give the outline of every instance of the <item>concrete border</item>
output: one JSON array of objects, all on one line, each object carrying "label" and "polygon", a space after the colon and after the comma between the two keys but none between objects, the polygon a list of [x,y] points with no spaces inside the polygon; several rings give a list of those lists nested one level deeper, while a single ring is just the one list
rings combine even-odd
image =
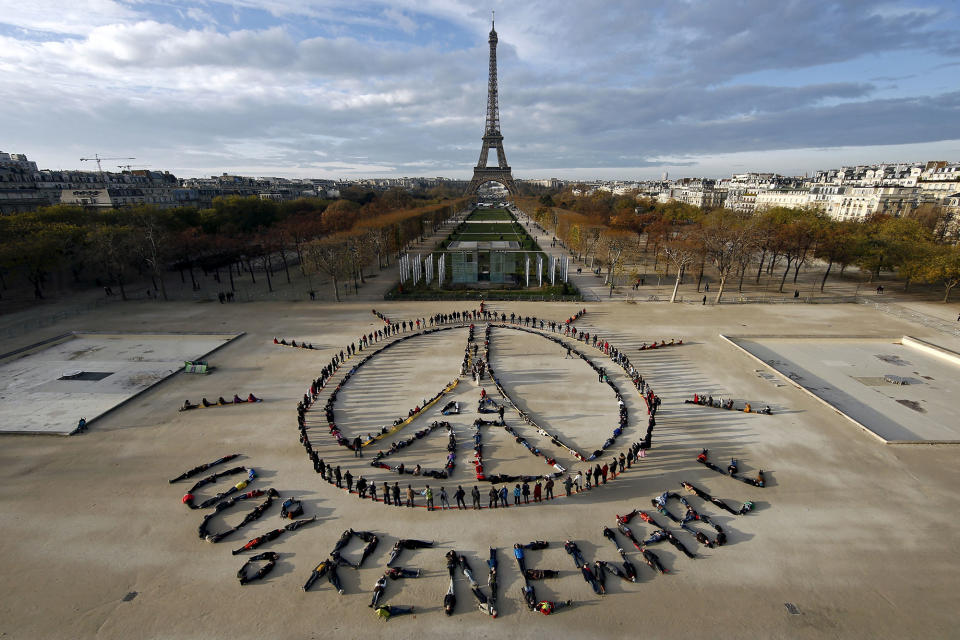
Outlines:
[{"label": "concrete border", "polygon": [[[832,404],[790,378],[736,342],[737,339],[789,338],[794,339],[864,339],[883,340],[884,336],[834,335],[789,335],[785,334],[769,335],[730,335],[718,334],[721,339],[732,345],[771,372],[825,406],[829,408],[884,444],[893,445],[927,445],[960,444],[960,440],[887,440],[856,419],[842,411]],[[939,348],[919,340],[919,344],[914,347],[918,349],[926,345],[932,348]],[[905,344],[901,341],[911,336],[903,336],[895,339],[898,343]],[[947,355],[937,353],[941,358]],[[959,359],[960,354],[955,354]],[[952,353],[948,350],[943,350]]]},{"label": "concrete border", "polygon": [[73,332],[67,332],[8,352],[0,354],[0,364],[5,364],[9,361],[35,353],[47,348],[75,338],[76,334]]},{"label": "concrete border", "polygon": [[955,352],[940,346],[912,336],[904,335],[901,340],[902,345],[918,350],[924,353],[947,361],[956,366],[960,366],[960,353]]}]

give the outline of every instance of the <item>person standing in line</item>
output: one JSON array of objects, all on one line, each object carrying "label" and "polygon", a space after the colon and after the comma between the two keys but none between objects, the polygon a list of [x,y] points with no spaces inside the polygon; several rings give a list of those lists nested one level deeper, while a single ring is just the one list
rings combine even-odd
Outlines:
[{"label": "person standing in line", "polygon": [[415,507],[415,494],[412,486],[408,484],[406,492],[407,496],[406,497],[406,507]]},{"label": "person standing in line", "polygon": [[491,486],[488,496],[489,497],[488,504],[488,508],[497,508],[498,502],[499,494],[495,486]]},{"label": "person standing in line", "polygon": [[458,490],[454,493],[458,509],[466,509],[465,502],[464,503],[465,492],[462,486],[458,485]]},{"label": "person standing in line", "polygon": [[426,498],[426,504],[428,511],[434,510],[433,492],[429,485],[426,485],[424,492],[423,492]]},{"label": "person standing in line", "polygon": [[609,466],[605,463],[601,469],[601,473],[603,484],[606,484],[609,471]]},{"label": "person standing in line", "polygon": [[514,502],[515,506],[519,506],[521,503],[520,501],[522,493],[520,484],[516,484],[513,490]]},{"label": "person standing in line", "polygon": [[554,492],[553,494],[554,485],[554,481],[552,477],[548,477],[546,481],[545,486],[545,499],[549,500],[554,498]]},{"label": "person standing in line", "polygon": [[348,493],[352,492],[353,486],[353,477],[350,471],[348,469],[343,477],[347,484]]},{"label": "person standing in line", "polygon": [[383,487],[384,503],[387,507],[392,504],[391,499],[391,492],[388,483],[384,480]]},{"label": "person standing in line", "polygon": [[342,488],[342,475],[340,466],[338,465],[334,471],[334,475],[336,482],[336,488]]},{"label": "person standing in line", "polygon": [[500,503],[503,508],[507,508],[509,506],[508,501],[509,492],[506,484],[499,490],[499,495]]},{"label": "person standing in line", "polygon": [[538,479],[535,484],[534,489],[533,498],[534,496],[534,502],[541,502],[542,488],[541,481]]},{"label": "person standing in line", "polygon": [[392,488],[392,492],[393,502],[394,506],[401,507],[401,501],[400,494],[401,494],[398,482],[395,482]]},{"label": "person standing in line", "polygon": [[530,487],[528,482],[524,481],[521,491],[524,500],[524,504],[529,504]]},{"label": "person standing in line", "polygon": [[441,487],[440,492],[440,499],[441,509],[450,509],[451,507],[450,502],[449,504],[448,496],[446,492],[444,487]]},{"label": "person standing in line", "polygon": [[567,475],[564,481],[564,487],[566,492],[566,496],[569,497],[572,495],[572,491],[573,481],[571,477]]},{"label": "person standing in line", "polygon": [[480,492],[476,484],[472,489],[471,496],[472,494],[473,509],[477,510],[481,509],[480,498]]}]

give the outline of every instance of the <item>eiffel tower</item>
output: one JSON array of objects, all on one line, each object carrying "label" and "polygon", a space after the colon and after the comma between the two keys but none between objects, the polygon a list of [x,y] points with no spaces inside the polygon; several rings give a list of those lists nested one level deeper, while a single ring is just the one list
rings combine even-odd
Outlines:
[{"label": "eiffel tower", "polygon": [[[511,168],[507,163],[503,143],[503,137],[500,131],[498,96],[497,69],[496,51],[498,39],[492,19],[491,29],[488,40],[490,49],[489,58],[489,73],[485,131],[482,140],[482,147],[478,163],[475,168],[473,177],[466,191],[466,195],[474,195],[482,184],[492,181],[502,184],[512,196],[519,196],[518,190],[511,173]],[[497,157],[497,166],[493,167],[487,166],[488,153],[495,149]]]}]

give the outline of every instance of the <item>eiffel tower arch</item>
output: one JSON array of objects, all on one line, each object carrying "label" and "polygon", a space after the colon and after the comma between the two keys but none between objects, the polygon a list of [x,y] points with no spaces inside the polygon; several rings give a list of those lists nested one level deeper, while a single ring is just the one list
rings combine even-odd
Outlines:
[{"label": "eiffel tower arch", "polygon": [[[503,148],[503,137],[500,131],[498,97],[497,68],[496,52],[498,37],[492,21],[488,42],[490,47],[489,62],[489,73],[485,131],[482,140],[482,145],[478,163],[474,170],[474,175],[466,190],[466,195],[474,195],[483,184],[491,181],[500,183],[507,189],[511,196],[517,197],[519,193]],[[491,151],[496,151],[496,166],[488,166],[488,159]]]}]

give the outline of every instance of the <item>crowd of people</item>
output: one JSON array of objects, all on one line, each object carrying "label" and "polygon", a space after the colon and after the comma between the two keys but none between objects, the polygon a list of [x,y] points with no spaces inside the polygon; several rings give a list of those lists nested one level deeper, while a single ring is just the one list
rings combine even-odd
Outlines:
[{"label": "crowd of people", "polygon": [[289,346],[295,348],[299,348],[313,350],[314,348],[312,343],[308,343],[302,340],[298,345],[295,339],[288,342],[284,338],[279,339],[275,337],[273,339],[273,344],[278,345]]},{"label": "crowd of people", "polygon": [[744,483],[761,488],[765,486],[765,477],[763,469],[759,469],[757,475],[753,478],[751,478],[739,475],[739,464],[737,459],[733,458],[725,471],[708,460],[708,449],[703,449],[696,459],[698,463],[702,464],[708,468],[723,475],[727,475]]},{"label": "crowd of people", "polygon": [[[481,307],[480,311],[475,310],[440,314],[412,321],[394,322],[374,309],[372,313],[384,321],[385,329],[368,334],[335,355],[311,384],[309,392],[298,405],[298,424],[301,440],[316,471],[331,483],[341,487],[346,481],[348,491],[353,491],[353,480],[349,473],[341,474],[321,460],[311,445],[306,424],[306,414],[315,400],[349,358],[380,340],[409,330],[421,333],[400,336],[380,349],[384,349],[417,335],[456,327],[440,325],[484,319],[505,322],[509,318],[516,328],[530,327],[534,329],[544,327],[595,347],[624,369],[648,407],[647,436],[602,465],[599,459],[621,433],[628,420],[627,409],[619,390],[604,370],[576,349],[577,355],[590,364],[598,374],[598,381],[612,386],[619,406],[618,423],[610,437],[588,457],[567,446],[557,434],[552,434],[538,425],[510,400],[489,366],[491,324],[486,327],[484,359],[479,358],[472,324],[465,353],[464,367],[475,375],[481,370],[475,365],[481,362],[507,403],[554,445],[565,448],[582,461],[597,461],[594,466],[567,476],[563,483],[567,495],[589,489],[614,478],[644,455],[649,448],[656,410],[660,401],[622,352],[605,340],[577,329],[575,324],[586,312],[582,309],[562,323],[522,315],[491,312]],[[497,412],[499,420],[491,422],[480,419],[475,422],[475,464],[477,479],[495,484],[524,482],[527,486],[538,481],[551,485],[551,493],[557,478],[562,477],[567,470],[504,423],[504,407],[498,404],[481,389],[481,407],[487,412]],[[541,476],[486,475],[483,471],[483,462],[480,426],[502,425],[517,442],[552,466],[555,472]],[[327,428],[339,444],[361,455],[361,448],[392,433],[423,413],[424,407],[436,401],[457,382],[410,411],[406,419],[399,419],[393,428],[381,427],[378,433],[347,439],[336,425],[333,406],[342,387],[373,354],[369,354],[352,367],[340,380],[327,398],[325,414]],[[412,470],[402,465],[392,468],[381,460],[421,438],[442,423],[435,423],[411,437],[392,444],[390,450],[379,452],[371,465],[404,473],[446,479],[454,465],[455,451],[450,451],[443,470],[424,470],[417,464]],[[361,478],[357,480],[359,497],[378,500],[376,485]],[[398,484],[391,488],[385,482],[383,500],[387,504],[400,504]],[[454,401],[444,406],[445,411],[459,411],[459,404]],[[575,351],[558,337],[546,336],[571,351]],[[504,503],[499,498],[500,492],[508,493],[507,488],[497,489],[497,504]],[[361,485],[367,490],[360,495]],[[406,501],[413,505],[416,499]]]},{"label": "crowd of people", "polygon": [[[692,399],[688,399],[684,401],[687,404],[693,404],[728,410],[741,411],[735,407],[735,402],[732,398],[724,401],[722,397],[715,398],[711,395],[695,393]],[[772,411],[769,405],[760,410],[754,411],[750,403],[745,401],[742,411],[746,413],[754,413],[766,415],[772,415]]]},{"label": "crowd of people", "polygon": [[233,399],[228,401],[221,395],[216,402],[209,402],[204,396],[199,403],[192,403],[189,399],[185,400],[179,411],[185,411],[200,408],[207,408],[212,407],[261,402],[263,400],[257,397],[251,392],[245,399],[236,394],[233,395]]},{"label": "crowd of people", "polygon": [[[440,422],[436,421],[419,430],[411,437],[392,442],[390,446],[386,451],[380,449],[370,464],[375,467],[394,471],[401,475],[408,473],[417,476],[421,475],[441,479],[446,479],[452,471],[455,465],[456,453],[456,441],[455,432],[449,422]],[[382,460],[392,455],[411,445],[416,441],[425,437],[435,430],[445,428],[448,434],[447,459],[442,470],[436,471],[429,470],[425,471],[418,465],[412,469],[408,468],[402,463],[392,468]]]}]

